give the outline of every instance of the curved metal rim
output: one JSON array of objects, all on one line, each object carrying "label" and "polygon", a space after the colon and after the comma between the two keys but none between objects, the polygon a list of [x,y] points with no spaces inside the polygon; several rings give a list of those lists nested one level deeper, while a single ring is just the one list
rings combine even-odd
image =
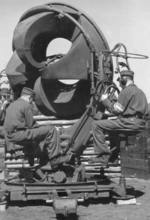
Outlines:
[{"label": "curved metal rim", "polygon": [[56,2],[52,2],[50,3],[49,3],[42,5],[34,7],[29,10],[22,15],[19,21],[19,22],[22,21],[30,16],[43,11],[44,13],[44,10],[48,10],[49,12],[48,8],[45,8],[45,6],[49,6],[53,5],[54,6],[56,5],[65,6],[74,10],[78,13],[83,15],[94,27],[98,33],[101,37],[105,46],[105,47],[109,49],[109,45],[108,45],[107,41],[102,32],[96,24],[91,17],[81,10],[80,10],[75,7],[71,5],[69,5],[65,3]]}]

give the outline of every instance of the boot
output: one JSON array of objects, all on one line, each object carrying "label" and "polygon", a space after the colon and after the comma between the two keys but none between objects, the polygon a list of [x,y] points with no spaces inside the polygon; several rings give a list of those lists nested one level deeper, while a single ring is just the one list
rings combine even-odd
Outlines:
[{"label": "boot", "polygon": [[94,158],[90,158],[89,162],[90,161],[92,163],[100,163],[104,165],[108,165],[108,164],[110,161],[110,159],[113,153],[116,149],[116,147],[113,147],[109,152],[105,152],[100,154],[96,157]]},{"label": "boot", "polygon": [[98,156],[94,158],[90,158],[89,161],[91,163],[101,163],[103,165],[107,165],[109,161],[110,155],[111,154],[104,154],[100,156],[99,154]]},{"label": "boot", "polygon": [[66,155],[62,155],[54,158],[50,160],[50,162],[52,169],[54,169],[61,165],[65,163],[66,164],[74,164],[75,162],[75,155],[71,152],[67,153]]}]

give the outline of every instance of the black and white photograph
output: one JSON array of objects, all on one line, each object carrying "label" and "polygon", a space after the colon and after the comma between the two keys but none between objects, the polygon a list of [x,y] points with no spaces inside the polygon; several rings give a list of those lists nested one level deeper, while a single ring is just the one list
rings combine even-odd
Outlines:
[{"label": "black and white photograph", "polygon": [[51,219],[62,220],[150,220],[150,215],[149,203],[150,199],[150,39],[150,2],[146,0],[52,0],[1,0],[0,5],[0,110],[0,220],[47,220]]}]

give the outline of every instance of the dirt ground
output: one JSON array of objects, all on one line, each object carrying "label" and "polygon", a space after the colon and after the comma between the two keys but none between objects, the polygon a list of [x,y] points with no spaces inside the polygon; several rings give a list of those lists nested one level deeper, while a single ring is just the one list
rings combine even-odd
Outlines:
[{"label": "dirt ground", "polygon": [[[108,200],[103,201],[99,200],[92,201],[79,205],[77,211],[78,215],[77,219],[80,220],[142,220],[150,220],[150,180],[127,179],[127,185],[133,186],[135,189],[136,200],[136,204],[132,205],[118,205]],[[55,213],[52,207],[44,203],[43,205],[40,201],[36,203],[30,202],[25,203],[21,202],[12,203],[5,212],[0,212],[0,220],[27,220],[25,219],[34,220],[43,220],[56,219]],[[69,219],[73,220],[70,216]]]}]

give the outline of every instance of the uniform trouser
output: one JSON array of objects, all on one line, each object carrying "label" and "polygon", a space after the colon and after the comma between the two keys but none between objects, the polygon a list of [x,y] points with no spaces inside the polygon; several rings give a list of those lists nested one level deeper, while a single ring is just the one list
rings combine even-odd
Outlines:
[{"label": "uniform trouser", "polygon": [[134,118],[134,117],[132,118],[121,118],[113,119],[95,120],[92,125],[92,129],[93,139],[94,144],[95,152],[100,155],[104,153],[109,153],[110,151],[109,147],[108,146],[105,141],[105,132],[113,132],[122,131],[126,129],[133,131],[135,131],[142,130],[145,126],[145,121],[142,119]]},{"label": "uniform trouser", "polygon": [[11,134],[6,134],[8,143],[12,143],[20,145],[32,144],[36,145],[37,149],[34,150],[38,150],[37,151],[42,153],[46,151],[48,156],[49,161],[50,160],[55,157],[61,154],[61,151],[59,141],[59,136],[58,132],[55,127],[51,126],[40,126],[36,128],[35,128],[17,131]]}]

